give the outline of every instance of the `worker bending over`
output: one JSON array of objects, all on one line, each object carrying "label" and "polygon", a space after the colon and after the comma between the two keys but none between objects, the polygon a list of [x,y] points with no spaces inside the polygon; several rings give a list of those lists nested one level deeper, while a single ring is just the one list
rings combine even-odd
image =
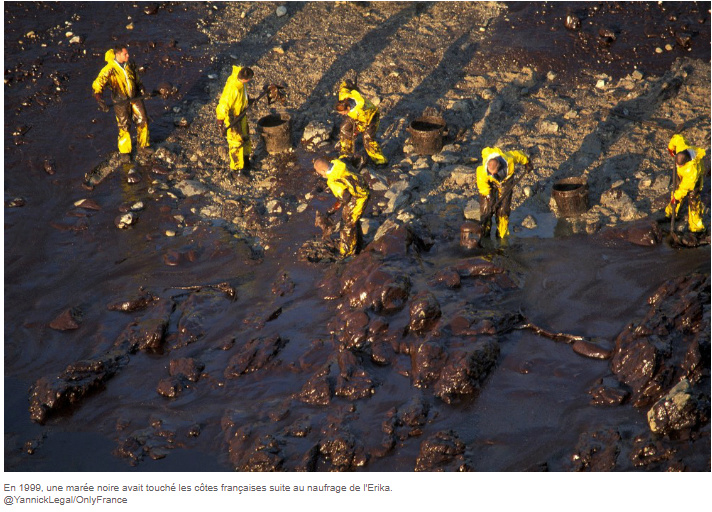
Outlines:
[{"label": "worker bending over", "polygon": [[531,167],[530,159],[523,153],[517,150],[506,152],[496,147],[492,148],[487,147],[482,150],[482,164],[476,170],[476,182],[480,197],[480,220],[482,227],[482,238],[489,238],[491,230],[491,217],[495,214],[497,225],[497,238],[506,238],[509,234],[508,223],[511,210],[513,183],[513,178],[515,170],[515,163],[525,165],[525,170],[529,171]]},{"label": "worker bending over", "polygon": [[665,210],[666,217],[670,217],[673,213],[677,215],[683,198],[688,197],[688,223],[690,231],[694,233],[704,232],[705,228],[702,218],[704,213],[704,207],[700,197],[703,184],[703,169],[702,160],[706,153],[704,149],[690,146],[681,134],[677,134],[672,137],[668,146],[668,151],[675,160],[678,181],[676,189],[672,193],[671,200]]},{"label": "worker bending over", "polygon": [[380,123],[380,110],[364,97],[352,81],[346,80],[341,85],[339,91],[339,100],[336,104],[335,108],[338,114],[345,117],[340,129],[340,150],[341,156],[350,156],[354,154],[355,137],[357,133],[363,133],[363,144],[367,153],[376,165],[385,165],[389,162],[384,156],[381,148],[375,137]]},{"label": "worker bending over", "polygon": [[339,249],[342,259],[357,253],[360,236],[360,218],[363,213],[370,194],[369,189],[362,176],[358,174],[352,166],[346,162],[346,157],[340,157],[329,162],[324,158],[317,158],[314,162],[315,171],[327,180],[327,185],[338,200],[327,213],[329,215],[334,214],[342,205],[342,228],[340,234],[340,244]]}]

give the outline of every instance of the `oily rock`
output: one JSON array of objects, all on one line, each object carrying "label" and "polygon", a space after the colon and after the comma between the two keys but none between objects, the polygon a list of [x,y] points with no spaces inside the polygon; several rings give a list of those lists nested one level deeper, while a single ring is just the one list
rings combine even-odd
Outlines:
[{"label": "oily rock", "polygon": [[709,417],[709,397],[705,400],[700,400],[693,391],[688,379],[683,379],[669,391],[669,392],[651,407],[647,414],[648,423],[653,433],[667,435],[674,431],[679,431],[697,426],[701,420]]},{"label": "oily rock", "polygon": [[610,368],[620,381],[630,387],[632,403],[637,407],[649,407],[665,395],[670,382],[678,382],[684,378],[695,384],[703,377],[705,360],[709,361],[710,339],[710,316],[709,312],[710,292],[710,277],[702,274],[692,274],[666,281],[648,300],[649,310],[641,321],[632,323],[621,332],[616,339]]},{"label": "oily rock", "polygon": [[422,442],[416,462],[414,471],[471,471],[471,466],[464,456],[466,447],[453,430],[437,432]]},{"label": "oily rock", "polygon": [[411,302],[409,311],[410,315],[409,327],[411,331],[418,333],[432,329],[436,324],[441,315],[441,310],[440,305],[436,298],[431,292],[425,291],[415,296]]}]

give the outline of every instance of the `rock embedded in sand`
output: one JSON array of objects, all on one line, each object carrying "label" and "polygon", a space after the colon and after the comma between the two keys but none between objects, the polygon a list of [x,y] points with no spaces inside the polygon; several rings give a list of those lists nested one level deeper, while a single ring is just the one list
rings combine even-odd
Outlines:
[{"label": "rock embedded in sand", "polygon": [[581,26],[581,21],[576,15],[572,14],[568,14],[565,19],[565,26],[568,30],[575,31],[580,30]]},{"label": "rock embedded in sand", "polygon": [[260,337],[252,339],[245,344],[238,354],[231,358],[224,372],[225,378],[236,378],[247,373],[253,372],[261,369],[273,360],[289,341],[276,334],[268,337]]},{"label": "rock embedded in sand", "polygon": [[548,134],[556,134],[559,130],[559,124],[554,121],[545,120],[541,122],[540,129],[541,133]]},{"label": "rock embedded in sand", "polygon": [[436,274],[433,277],[428,283],[431,286],[435,286],[438,284],[444,284],[448,288],[454,289],[461,287],[461,279],[459,274],[454,268],[450,267],[440,271]]},{"label": "rock embedded in sand", "polygon": [[82,317],[82,312],[77,308],[71,308],[64,311],[53,320],[49,325],[50,328],[61,331],[72,330],[78,329],[81,323]]},{"label": "rock embedded in sand", "polygon": [[659,224],[656,220],[649,218],[640,219],[640,220],[602,229],[598,236],[605,240],[614,240],[618,239],[642,246],[653,246],[662,243],[664,237]]},{"label": "rock embedded in sand", "polygon": [[522,222],[522,226],[528,229],[534,229],[538,227],[538,225],[535,218],[531,215],[527,215],[523,221]]},{"label": "rock embedded in sand", "polygon": [[333,129],[333,125],[321,121],[311,120],[304,129],[301,142],[308,151],[315,151],[322,143],[327,142],[330,138],[331,133]]},{"label": "rock embedded in sand", "polygon": [[171,359],[169,366],[169,375],[176,377],[183,377],[191,382],[198,382],[205,367],[203,363],[192,358],[180,358],[178,359]]},{"label": "rock embedded in sand", "polygon": [[147,306],[158,300],[158,298],[149,292],[140,292],[132,297],[111,303],[107,307],[107,309],[113,311],[132,312],[145,309]]},{"label": "rock embedded in sand", "polygon": [[591,395],[591,404],[596,405],[620,405],[629,398],[630,394],[628,391],[619,387],[613,387],[602,385],[596,385],[587,392]]},{"label": "rock embedded in sand", "polygon": [[175,304],[170,301],[159,301],[144,317],[127,325],[114,342],[114,346],[125,353],[134,353],[140,350],[155,350],[160,349],[164,341],[166,331],[171,315],[175,308]]},{"label": "rock embedded in sand", "polygon": [[74,205],[76,207],[91,210],[99,211],[101,208],[95,200],[89,199],[82,199],[75,202]]},{"label": "rock embedded in sand", "polygon": [[709,334],[710,326],[709,307],[705,315],[705,306],[710,304],[710,275],[692,274],[669,280],[661,285],[648,300],[649,310],[641,321],[632,323],[618,335],[610,367],[618,379],[631,388],[631,402],[636,407],[649,407],[666,394],[666,384],[672,379],[686,379],[693,383],[699,382],[703,375],[705,352],[709,358]]},{"label": "rock embedded in sand", "polygon": [[604,43],[609,44],[615,42],[617,38],[616,34],[614,29],[609,28],[600,28],[598,33]]},{"label": "rock embedded in sand", "polygon": [[43,168],[47,174],[52,175],[56,174],[56,164],[54,160],[48,158],[43,161]]},{"label": "rock embedded in sand", "polygon": [[454,267],[458,274],[463,278],[482,276],[487,276],[496,274],[500,274],[505,272],[504,268],[498,266],[491,262],[481,258],[471,258],[469,259],[461,260]]},{"label": "rock embedded in sand", "polygon": [[5,207],[10,208],[21,207],[25,205],[26,203],[25,199],[21,197],[16,197],[16,198],[9,200],[5,201]]},{"label": "rock embedded in sand", "polygon": [[616,466],[618,456],[621,450],[621,437],[619,433],[612,429],[603,431],[587,432],[582,433],[579,437],[579,441],[576,447],[576,451],[571,457],[571,462],[573,471],[581,472],[584,471],[612,471]]},{"label": "rock embedded in sand", "polygon": [[416,471],[457,471],[459,472],[472,470],[470,463],[464,457],[466,446],[454,431],[439,431],[429,437],[421,443],[419,452],[414,469]]},{"label": "rock embedded in sand", "polygon": [[79,402],[88,394],[101,388],[126,362],[125,353],[112,352],[98,358],[78,361],[68,366],[64,372],[52,377],[46,376],[37,380],[30,390],[30,419],[43,425],[49,416]]},{"label": "rock embedded in sand", "polygon": [[362,365],[358,357],[352,352],[348,350],[342,350],[337,355],[337,362],[339,371],[334,384],[334,395],[351,400],[356,400],[371,397],[375,391],[376,383]]},{"label": "rock embedded in sand", "polygon": [[432,329],[438,321],[441,316],[441,312],[440,305],[435,296],[431,292],[425,291],[415,296],[412,300],[410,306],[410,319],[409,326],[410,330],[419,333]]},{"label": "rock embedded in sand", "polygon": [[700,420],[709,416],[709,396],[706,403],[701,403],[695,395],[688,380],[684,378],[663,397],[651,407],[647,414],[648,423],[652,432],[666,436],[672,432],[692,428],[699,424]]},{"label": "rock embedded in sand", "polygon": [[624,221],[629,221],[637,219],[641,216],[633,201],[628,194],[619,187],[615,187],[604,192],[601,196],[601,205],[609,208]]},{"label": "rock embedded in sand", "polygon": [[174,398],[183,390],[183,385],[181,379],[177,377],[169,377],[161,380],[158,384],[156,390],[159,394],[167,398]]},{"label": "rock embedded in sand", "polygon": [[675,37],[677,44],[684,48],[689,50],[691,48],[692,40],[692,34],[685,32],[678,32]]},{"label": "rock embedded in sand", "polygon": [[481,381],[487,376],[494,366],[500,353],[500,347],[498,342],[491,338],[485,338],[462,348],[450,349],[446,361],[441,370],[439,378],[434,387],[434,394],[449,405],[461,397],[474,394],[477,390]]},{"label": "rock embedded in sand", "polygon": [[123,215],[116,217],[114,222],[117,228],[121,229],[125,229],[133,225],[137,222],[138,218],[136,214],[130,212]]}]

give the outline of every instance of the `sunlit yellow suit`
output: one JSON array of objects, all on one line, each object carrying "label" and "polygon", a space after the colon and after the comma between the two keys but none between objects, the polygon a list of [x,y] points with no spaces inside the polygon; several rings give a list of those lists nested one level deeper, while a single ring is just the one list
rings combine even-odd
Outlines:
[{"label": "sunlit yellow suit", "polygon": [[344,257],[354,254],[357,248],[359,227],[358,222],[363,213],[370,194],[369,189],[362,176],[348,169],[347,164],[340,159],[335,159],[330,162],[331,166],[327,171],[327,185],[335,196],[340,200],[346,200],[346,204],[343,206],[342,215],[343,226],[341,232],[340,254]]},{"label": "sunlit yellow suit", "polygon": [[[501,239],[509,235],[508,222],[511,206],[511,190],[505,190],[506,186],[511,180],[515,170],[515,164],[527,165],[530,159],[523,153],[515,150],[506,152],[496,147],[487,147],[482,150],[482,164],[476,170],[476,180],[478,191],[481,196],[480,201],[481,220],[483,237],[489,236],[491,225],[491,215],[496,213],[497,223],[497,234]],[[506,164],[506,175],[501,181],[487,171],[487,165],[490,159],[502,157]],[[502,198],[496,212],[493,211],[494,205],[498,196]]]},{"label": "sunlit yellow suit", "polygon": [[[677,134],[672,137],[667,148],[676,154],[687,149],[692,159],[683,166],[677,166],[678,185],[672,196],[676,202],[675,215],[679,210],[681,201],[688,196],[688,221],[690,232],[703,232],[705,228],[702,218],[704,214],[704,207],[699,195],[703,185],[703,178],[704,172],[702,160],[706,153],[704,149],[690,146],[681,134]],[[669,218],[672,214],[672,204],[667,205],[665,212]]]},{"label": "sunlit yellow suit", "polygon": [[364,139],[364,148],[371,159],[377,164],[386,164],[387,160],[383,154],[380,146],[375,138],[380,122],[380,116],[378,107],[374,106],[368,99],[364,98],[357,89],[348,87],[347,82],[343,82],[340,86],[339,93],[339,101],[350,100],[351,108],[347,115],[350,120],[346,120],[342,125],[340,138],[341,154],[345,156],[353,154],[354,148],[354,135],[362,131]]},{"label": "sunlit yellow suit", "polygon": [[241,170],[244,166],[244,155],[251,155],[252,149],[248,127],[247,116],[243,117],[239,122],[235,123],[235,119],[247,108],[248,104],[247,84],[242,82],[237,78],[242,66],[233,66],[233,70],[225,85],[216,110],[217,119],[222,121],[227,128],[227,137],[230,159],[230,169],[235,170]]},{"label": "sunlit yellow suit", "polygon": [[108,85],[111,91],[119,133],[118,138],[118,148],[120,152],[125,154],[130,153],[132,149],[129,129],[132,119],[136,125],[138,146],[143,148],[149,146],[149,135],[147,114],[142,100],[138,100],[134,102],[123,102],[123,100],[135,98],[143,94],[143,86],[133,62],[129,61],[122,67],[115,59],[115,51],[111,49],[104,54],[106,63],[92,84],[93,94],[102,94],[104,88]]}]

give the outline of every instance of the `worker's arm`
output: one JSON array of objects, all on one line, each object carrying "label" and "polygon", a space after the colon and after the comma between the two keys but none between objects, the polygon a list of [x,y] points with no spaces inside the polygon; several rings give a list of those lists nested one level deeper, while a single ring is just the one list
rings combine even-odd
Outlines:
[{"label": "worker's arm", "polygon": [[237,90],[232,81],[229,79],[226,84],[221,95],[216,111],[217,120],[223,121],[225,127],[229,127],[230,123],[230,110],[235,101],[237,93]]},{"label": "worker's arm", "polygon": [[352,111],[362,111],[365,103],[365,101],[361,94],[358,91],[355,90],[351,91],[351,98],[355,103],[356,104],[352,107]]},{"label": "worker's arm", "polygon": [[93,95],[97,103],[100,110],[104,112],[108,112],[109,108],[102,97],[103,90],[107,83],[109,79],[109,67],[105,66],[100,72],[96,79],[92,84]]},{"label": "worker's arm", "polygon": [[92,84],[92,89],[94,94],[102,94],[105,87],[109,80],[110,70],[111,72],[111,66],[107,65],[101,70],[97,77]]},{"label": "worker's arm", "polygon": [[342,180],[336,180],[330,181],[328,183],[329,188],[337,199],[331,208],[327,211],[327,215],[332,215],[341,208],[341,206],[350,200],[350,194],[345,184],[340,181]]},{"label": "worker's arm", "polygon": [[508,152],[508,156],[516,163],[523,165],[525,165],[529,163],[529,159],[527,155],[522,152],[517,150],[512,150],[514,151]]},{"label": "worker's arm", "polygon": [[688,148],[691,149],[695,152],[695,156],[693,159],[693,161],[700,163],[706,154],[706,150],[702,148]]},{"label": "worker's arm", "polygon": [[350,80],[345,80],[340,84],[338,97],[339,101],[346,99],[351,97],[352,92],[356,91],[355,84]]},{"label": "worker's arm", "polygon": [[488,196],[491,192],[491,188],[488,174],[483,164],[477,168],[476,173],[476,182],[479,193],[483,196]]}]

